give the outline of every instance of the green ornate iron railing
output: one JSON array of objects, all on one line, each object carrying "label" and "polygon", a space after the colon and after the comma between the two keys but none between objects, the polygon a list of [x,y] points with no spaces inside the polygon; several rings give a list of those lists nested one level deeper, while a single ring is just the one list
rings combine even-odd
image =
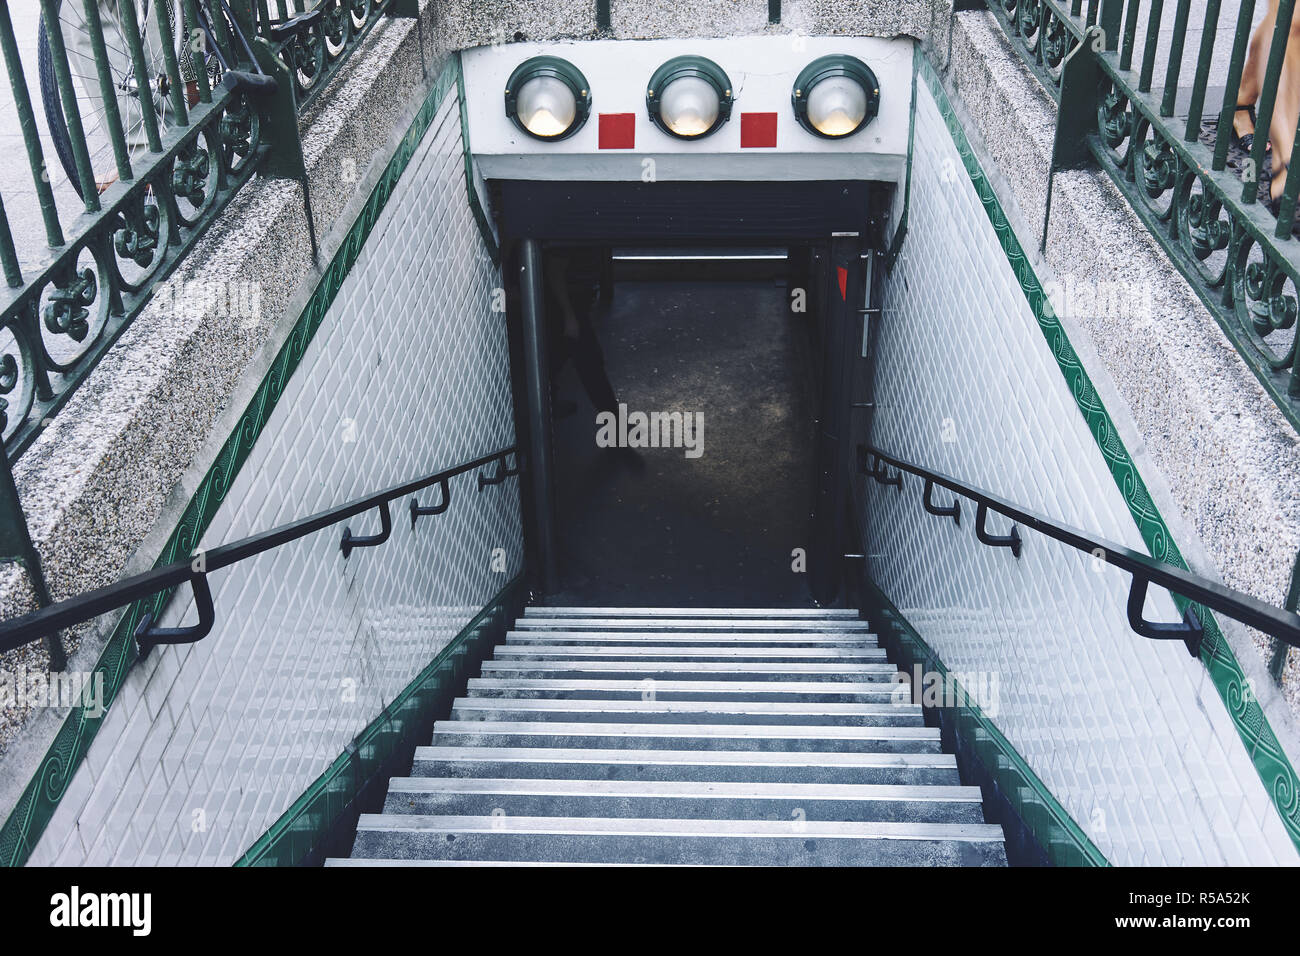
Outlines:
[{"label": "green ornate iron railing", "polygon": [[[44,231],[45,249],[18,249],[0,198],[0,259],[5,281],[0,306],[0,560],[24,564],[40,605],[49,600],[10,473],[10,464],[27,449],[254,172],[300,181],[314,250],[315,239],[297,118],[383,15],[417,16],[416,0],[39,0],[36,101],[23,63],[8,0],[0,0],[0,41]],[[70,187],[81,210],[73,221],[62,222],[55,192]],[[209,290],[218,309],[246,295],[242,290]],[[51,646],[52,662],[61,667],[62,652]]]},{"label": "green ornate iron railing", "polygon": [[[1276,26],[1262,25],[1255,55],[1249,52],[1256,11],[1256,0],[1237,0],[1235,24],[1225,17],[1223,0],[1197,0],[1194,23],[1192,1],[1136,0],[989,0],[988,7],[1018,52],[1059,104],[1052,171],[1095,163],[1105,170],[1186,278],[1294,428],[1300,429],[1300,365],[1297,361],[1296,321],[1300,296],[1300,245],[1292,233],[1300,176],[1288,176],[1280,200],[1270,200],[1267,186],[1273,158],[1268,147],[1270,125],[1300,125],[1298,119],[1274,114],[1296,0],[1279,0]],[[1248,88],[1259,79],[1256,126],[1259,131],[1249,152],[1234,143],[1232,124],[1245,75]],[[1195,42],[1195,69],[1188,86],[1182,68]],[[1267,41],[1267,57],[1244,69]],[[1156,76],[1163,58],[1163,78]]]},{"label": "green ornate iron railing", "polygon": [[[304,109],[316,96],[352,51],[370,32],[382,14],[417,17],[418,0],[274,0],[256,0],[258,35],[267,40],[277,56],[289,69],[298,110]],[[234,0],[213,0],[223,5]]]}]

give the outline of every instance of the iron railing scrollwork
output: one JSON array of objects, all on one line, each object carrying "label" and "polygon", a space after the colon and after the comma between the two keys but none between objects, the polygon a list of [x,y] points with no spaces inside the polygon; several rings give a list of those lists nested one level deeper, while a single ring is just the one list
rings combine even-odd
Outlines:
[{"label": "iron railing scrollwork", "polygon": [[[401,0],[279,0],[257,0],[257,31],[287,67],[293,83],[295,98],[299,111],[306,108],[356,47],[367,35],[384,14],[400,12]],[[230,0],[213,0],[224,5]]]},{"label": "iron railing scrollwork", "polygon": [[[255,171],[300,179],[315,247],[297,117],[383,16],[417,16],[417,0],[117,0],[40,0],[37,46],[38,84],[29,84],[7,3],[0,0],[0,40],[44,234],[45,248],[19,250],[0,198],[0,435],[5,471],[31,445]],[[240,290],[197,290],[175,289],[187,308],[232,312]],[[74,221],[62,223],[54,191],[65,175],[82,207]],[[13,541],[31,541],[15,501],[1,500],[0,524],[14,528]],[[36,560],[23,560],[40,600],[46,589]],[[41,109],[48,135],[41,134],[36,109]]]},{"label": "iron railing scrollwork", "polygon": [[[904,472],[923,479],[922,501],[925,512],[942,519],[959,517],[960,500],[948,507],[933,507],[932,496],[936,485],[977,504],[976,534],[982,545],[1007,548],[1018,560],[1022,548],[1021,525],[1130,573],[1131,583],[1126,609],[1129,625],[1137,634],[1153,640],[1182,640],[1193,656],[1199,656],[1204,633],[1201,608],[1216,611],[1265,633],[1287,646],[1300,647],[1300,615],[1295,614],[1295,594],[1300,588],[1293,580],[1293,595],[1284,611],[1246,594],[1091,533],[1073,527],[951,477],[892,456],[873,447],[858,446],[858,471],[880,484],[902,491]],[[1161,587],[1189,602],[1181,622],[1153,622],[1143,618],[1143,608],[1150,585]],[[989,512],[995,512],[1015,522],[1006,535],[989,534],[984,525]],[[1295,579],[1300,582],[1300,562]]]},{"label": "iron railing scrollwork", "polygon": [[[1300,307],[1300,243],[1292,234],[1300,176],[1289,176],[1275,216],[1266,206],[1259,183],[1288,33],[1286,29],[1275,30],[1265,68],[1253,152],[1235,168],[1229,165],[1231,128],[1252,26],[1255,0],[1241,2],[1230,48],[1219,51],[1219,66],[1227,56],[1226,90],[1221,103],[1206,103],[1215,58],[1221,2],[1208,0],[1203,23],[1189,23],[1189,0],[1144,6],[1135,0],[989,0],[988,9],[1010,38],[1012,46],[1058,102],[1058,150],[1062,131],[1080,130],[1092,157],[1107,173],[1195,291],[1294,428],[1300,429],[1300,364],[1297,360],[1296,322]],[[1080,72],[1096,85],[1081,96],[1070,94],[1064,63],[1075,53],[1091,58],[1097,72]],[[1185,102],[1178,98],[1184,46],[1196,44],[1196,70]],[[1280,0],[1278,24],[1289,25],[1296,0]],[[1161,41],[1169,43],[1163,77],[1155,74]],[[1167,5],[1173,27],[1162,41]]]},{"label": "iron railing scrollwork", "polygon": [[521,473],[521,463],[514,445],[463,463],[383,490],[241,540],[196,552],[193,559],[174,562],[0,623],[0,654],[59,633],[63,630],[188,584],[193,589],[199,621],[191,626],[160,628],[152,614],[144,614],[134,633],[139,658],[147,655],[152,647],[165,644],[193,643],[209,635],[217,617],[208,580],[211,574],[368,512],[377,511],[382,519],[382,530],[376,535],[358,537],[345,527],[339,548],[345,561],[355,548],[378,547],[392,539],[391,502],[410,495],[413,517],[418,509],[416,493],[437,485],[443,496],[439,507],[418,511],[422,514],[443,514],[452,504],[452,478],[476,471],[478,492]]}]

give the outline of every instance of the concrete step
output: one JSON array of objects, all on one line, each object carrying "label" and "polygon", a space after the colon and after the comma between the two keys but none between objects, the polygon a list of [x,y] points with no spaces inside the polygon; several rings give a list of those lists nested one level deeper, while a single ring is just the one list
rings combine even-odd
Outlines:
[{"label": "concrete step", "polygon": [[984,824],[979,789],[961,786],[955,757],[941,752],[940,734],[907,695],[871,628],[853,612],[810,609],[530,608],[452,706],[450,719],[435,722],[431,746],[417,748],[410,776],[391,779],[383,815],[362,815],[351,860],[330,860],[333,865],[1006,865],[1002,829]]},{"label": "concrete step", "polygon": [[858,611],[851,609],[786,608],[655,608],[633,607],[560,607],[530,606],[524,609],[524,618],[551,618],[566,617],[601,618],[624,617],[653,618],[705,618],[840,619],[859,620]]},{"label": "concrete step", "polygon": [[659,751],[599,748],[576,749],[438,746],[416,748],[412,776],[513,778],[769,782],[842,783],[955,786],[960,784],[954,755],[941,753],[821,752],[664,750]]},{"label": "concrete step", "polygon": [[786,682],[799,680],[861,682],[868,681],[890,682],[898,671],[893,665],[876,663],[842,663],[623,661],[557,661],[489,660],[482,663],[482,676],[529,678],[589,678],[598,677],[632,679],[694,679],[774,680]]},{"label": "concrete step", "polygon": [[885,650],[877,648],[838,647],[723,647],[669,646],[533,645],[506,645],[496,647],[494,657],[498,660],[614,660],[629,661],[658,660],[684,662],[698,661],[745,662],[753,661],[802,662],[887,662]]},{"label": "concrete step", "polygon": [[906,700],[905,691],[895,693],[902,685],[878,682],[859,683],[804,681],[783,682],[776,680],[748,681],[624,679],[565,679],[482,677],[468,680],[468,692],[472,697],[514,699],[571,699],[697,701],[728,699],[822,703],[888,703],[895,699]]},{"label": "concrete step", "polygon": [[738,632],[588,631],[532,630],[507,631],[506,645],[556,645],[565,644],[631,646],[655,645],[715,647],[827,647],[872,648],[879,646],[876,635],[868,633],[826,634],[791,632],[780,633]]},{"label": "concrete step", "polygon": [[1006,865],[1001,827],[979,824],[733,820],[675,820],[626,818],[402,815],[364,814],[360,819],[352,856],[390,859],[414,857],[471,860],[543,860],[559,862],[602,862],[612,860],[674,864],[763,865],[895,865],[918,866],[961,865]]},{"label": "concrete step", "polygon": [[347,867],[419,868],[423,867],[444,868],[495,867],[499,868],[548,867],[647,867],[664,865],[618,862],[584,862],[578,863],[553,861],[467,860],[389,859],[347,858],[327,858],[323,865],[330,868]]},{"label": "concrete step", "polygon": [[528,721],[465,721],[447,720],[434,723],[433,746],[577,748],[671,750],[888,752],[893,753],[940,753],[939,728],[915,727],[763,725],[759,724],[671,724]]},{"label": "concrete step", "polygon": [[453,704],[450,719],[462,721],[541,720],[566,721],[635,721],[645,723],[762,723],[876,726],[923,726],[923,714],[920,705],[881,703],[818,703],[733,700],[675,701],[655,700],[513,699],[471,697],[457,699]]},{"label": "concrete step", "polygon": [[548,816],[589,816],[680,819],[748,819],[792,821],[807,820],[939,822],[980,824],[984,822],[980,790],[976,787],[777,783],[497,778],[410,777],[392,779],[383,812],[401,814]]},{"label": "concrete step", "polygon": [[871,633],[868,622],[856,620],[778,619],[731,619],[715,618],[707,619],[639,618],[621,617],[599,618],[526,618],[516,620],[516,630],[552,629],[557,630],[620,630],[696,632],[733,631],[745,631],[769,633],[788,632],[825,633]]}]

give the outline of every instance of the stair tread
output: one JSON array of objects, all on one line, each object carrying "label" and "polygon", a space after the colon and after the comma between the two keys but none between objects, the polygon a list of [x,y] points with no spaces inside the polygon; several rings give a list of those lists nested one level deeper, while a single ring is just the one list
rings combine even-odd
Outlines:
[{"label": "stair tread", "polygon": [[849,784],[786,782],[681,781],[533,778],[426,777],[392,778],[388,792],[411,793],[437,792],[554,795],[666,796],[810,800],[834,800],[944,802],[982,802],[979,787],[957,785]]},{"label": "stair tread", "polygon": [[449,720],[435,722],[433,734],[502,734],[556,736],[627,736],[836,739],[850,740],[863,739],[937,740],[940,736],[939,728],[919,727],[779,724],[775,725],[741,724],[650,724],[637,722],[466,721]]},{"label": "stair tread", "polygon": [[[656,693],[685,692],[713,692],[731,694],[802,694],[819,693],[849,695],[892,695],[892,685],[878,683],[826,682],[805,681],[791,682],[767,681],[674,681],[657,680],[652,685]],[[476,689],[560,690],[568,688],[579,691],[626,691],[644,694],[652,688],[645,680],[631,679],[532,678],[499,678],[484,677],[469,679],[471,694]]]},{"label": "stair tread", "polygon": [[859,620],[746,618],[742,619],[630,618],[623,617],[591,618],[562,618],[521,618],[516,621],[516,629],[590,629],[613,628],[625,630],[666,630],[683,631],[742,630],[784,632],[799,632],[803,631],[833,633],[844,632],[870,633],[869,622]]},{"label": "stair tread", "polygon": [[897,673],[897,669],[889,664],[788,663],[763,661],[745,662],[601,661],[552,661],[487,660],[483,664],[484,669],[502,670],[515,669],[529,669],[644,670],[652,672],[692,671],[699,672],[736,672],[807,673],[857,673],[890,674]]},{"label": "stair tread", "polygon": [[875,633],[826,634],[791,632],[675,632],[653,631],[607,631],[527,629],[507,631],[507,646],[515,646],[525,641],[532,643],[548,641],[588,641],[597,644],[682,644],[687,646],[710,645],[758,645],[797,646],[810,645],[817,646],[878,647]]},{"label": "stair tread", "polygon": [[415,761],[453,760],[461,762],[520,762],[585,763],[752,765],[795,767],[802,766],[893,767],[956,768],[955,755],[942,753],[911,753],[815,751],[730,751],[670,750],[662,749],[626,750],[610,748],[476,747],[471,748],[432,745],[415,748]]},{"label": "stair tread", "polygon": [[588,655],[631,660],[641,657],[664,657],[671,656],[679,658],[708,657],[747,659],[758,659],[776,657],[794,657],[884,660],[885,651],[875,648],[856,648],[746,647],[742,648],[724,647],[710,648],[661,646],[605,647],[598,645],[502,645],[494,649],[497,657],[521,658],[530,655],[543,655],[559,657],[578,655]]},{"label": "stair tread", "polygon": [[914,704],[812,703],[757,701],[690,701],[567,699],[526,699],[470,697],[456,698],[452,709],[479,710],[563,711],[583,710],[596,712],[605,711],[633,714],[640,713],[723,713],[811,715],[922,715],[922,706]]},{"label": "stair tread", "polygon": [[776,617],[845,618],[858,619],[858,611],[851,609],[780,608],[717,608],[643,607],[563,607],[531,606],[524,609],[524,618],[539,617],[570,616],[590,617],[637,616],[653,617],[659,616],[699,618],[718,617]]},{"label": "stair tread", "polygon": [[640,867],[715,866],[710,863],[656,863],[623,861],[603,862],[581,861],[570,862],[522,860],[452,860],[373,858],[327,858],[323,865],[327,867],[536,867]]},{"label": "stair tread", "polygon": [[451,816],[415,814],[361,814],[358,831],[375,830],[393,831],[416,830],[471,833],[540,833],[639,834],[703,838],[748,836],[783,839],[837,838],[1003,842],[1001,826],[986,824],[874,821],[802,821],[796,826],[785,820],[716,820],[648,818],[519,816],[503,815]]}]

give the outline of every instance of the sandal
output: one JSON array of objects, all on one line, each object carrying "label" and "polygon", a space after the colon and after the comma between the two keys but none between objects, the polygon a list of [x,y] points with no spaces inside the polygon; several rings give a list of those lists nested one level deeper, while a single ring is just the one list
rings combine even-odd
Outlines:
[{"label": "sandal", "polygon": [[[1240,136],[1235,132],[1235,124],[1230,130],[1230,148],[1241,149],[1249,156],[1253,148],[1254,133],[1248,133]],[[1236,106],[1236,112],[1247,112],[1253,127],[1257,121],[1254,104]]]}]

